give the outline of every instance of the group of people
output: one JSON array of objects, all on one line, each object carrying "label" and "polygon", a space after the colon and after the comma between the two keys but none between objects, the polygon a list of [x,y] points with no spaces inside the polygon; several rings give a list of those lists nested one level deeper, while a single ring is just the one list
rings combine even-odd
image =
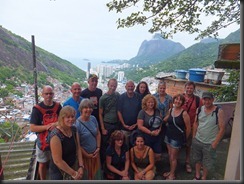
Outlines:
[{"label": "group of people", "polygon": [[[42,90],[43,101],[33,107],[30,122],[30,130],[37,133],[36,156],[39,165],[38,168],[39,179],[43,180],[47,179],[58,180],[72,179],[77,180],[100,180],[104,179],[113,180],[153,180],[156,173],[156,162],[161,160],[163,151],[168,151],[170,170],[162,174],[165,179],[170,180],[176,179],[176,172],[178,155],[181,149],[185,147],[186,153],[186,171],[190,173],[192,169],[190,160],[193,159],[195,166],[195,175],[194,179],[207,179],[208,170],[212,168],[216,155],[216,148],[224,133],[224,123],[223,112],[220,108],[216,117],[212,115],[216,108],[213,104],[214,98],[211,92],[204,92],[201,99],[194,94],[195,86],[194,82],[188,81],[185,85],[185,92],[177,94],[173,97],[166,93],[166,84],[163,80],[159,82],[156,94],[151,94],[147,82],[141,81],[136,87],[134,81],[128,80],[125,86],[126,92],[120,94],[116,91],[117,85],[117,80],[113,78],[108,81],[108,90],[103,94],[101,89],[97,88],[98,80],[98,76],[94,74],[90,74],[88,80],[88,87],[83,90],[78,82],[73,83],[71,87],[72,97],[66,100],[62,105],[57,102],[53,101],[54,94],[52,86],[44,86]],[[199,169],[203,168],[203,172],[202,177]],[[192,158],[190,153],[192,150]]]}]

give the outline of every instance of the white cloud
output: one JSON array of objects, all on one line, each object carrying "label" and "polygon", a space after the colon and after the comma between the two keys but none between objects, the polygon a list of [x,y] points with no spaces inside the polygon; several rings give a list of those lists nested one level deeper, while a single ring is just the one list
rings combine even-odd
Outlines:
[{"label": "white cloud", "polygon": [[[148,31],[149,26],[138,26],[131,28],[117,29],[116,21],[120,15],[113,12],[108,12],[108,9],[105,5],[109,0],[52,0],[1,0],[0,13],[0,25],[14,33],[25,38],[29,41],[31,41],[31,35],[35,35],[35,41],[36,45],[63,58],[90,58],[113,59],[130,59],[136,55],[143,40],[149,40],[153,36]],[[199,41],[194,41],[194,35],[180,33],[175,35],[174,36],[173,41],[182,43],[186,48]],[[233,26],[221,31],[220,37],[226,37],[229,33],[237,30],[238,26]]]}]

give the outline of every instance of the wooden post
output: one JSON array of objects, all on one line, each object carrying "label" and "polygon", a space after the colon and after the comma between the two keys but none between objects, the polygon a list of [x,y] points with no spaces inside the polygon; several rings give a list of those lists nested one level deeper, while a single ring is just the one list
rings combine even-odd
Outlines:
[{"label": "wooden post", "polygon": [[3,180],[4,180],[3,170],[1,158],[1,153],[0,156],[0,181]]},{"label": "wooden post", "polygon": [[37,81],[37,75],[36,62],[35,47],[35,42],[34,35],[32,35],[32,45],[33,59],[33,68],[34,82],[35,96],[35,101],[37,105],[38,102],[38,96]]}]

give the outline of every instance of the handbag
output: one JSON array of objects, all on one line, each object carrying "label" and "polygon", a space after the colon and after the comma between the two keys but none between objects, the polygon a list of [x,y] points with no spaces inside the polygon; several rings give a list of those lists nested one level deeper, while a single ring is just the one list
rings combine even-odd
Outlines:
[{"label": "handbag", "polygon": [[[60,171],[63,177],[63,180],[74,180],[72,176],[60,169]],[[76,159],[76,160],[72,167],[71,168],[75,169],[73,170],[78,170],[78,159]]]}]

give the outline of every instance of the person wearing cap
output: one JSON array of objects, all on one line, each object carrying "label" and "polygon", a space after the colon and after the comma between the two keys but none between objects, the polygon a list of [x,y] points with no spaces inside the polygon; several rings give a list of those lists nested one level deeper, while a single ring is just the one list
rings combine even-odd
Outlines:
[{"label": "person wearing cap", "polygon": [[[88,87],[81,92],[81,97],[90,99],[93,103],[93,110],[91,114],[91,115],[95,116],[96,119],[98,123],[99,128],[99,132],[101,132],[102,131],[99,119],[99,100],[102,95],[103,92],[102,91],[100,88],[97,88],[98,80],[98,76],[95,74],[90,74],[88,78]],[[103,160],[101,150],[100,153],[100,162],[103,163]]]},{"label": "person wearing cap", "polygon": [[102,90],[99,88],[97,88],[98,80],[98,76],[95,74],[90,74],[88,78],[88,87],[82,91],[80,96],[84,98],[88,98],[93,102],[94,108],[92,114],[94,116],[95,116],[98,122],[100,131],[101,131],[101,129],[99,121],[99,100],[102,95]]},{"label": "person wearing cap", "polygon": [[[213,104],[214,100],[214,95],[210,92],[203,92],[202,96],[203,104],[200,112],[195,119],[193,127],[192,153],[192,157],[195,164],[195,175],[194,180],[207,180],[208,172],[214,168],[215,161],[217,156],[216,153],[216,149],[224,134],[225,130],[224,117],[224,113],[222,109],[216,110],[218,107]],[[203,170],[202,177],[200,171],[202,166]],[[217,117],[216,114],[214,114],[217,113]]]}]

